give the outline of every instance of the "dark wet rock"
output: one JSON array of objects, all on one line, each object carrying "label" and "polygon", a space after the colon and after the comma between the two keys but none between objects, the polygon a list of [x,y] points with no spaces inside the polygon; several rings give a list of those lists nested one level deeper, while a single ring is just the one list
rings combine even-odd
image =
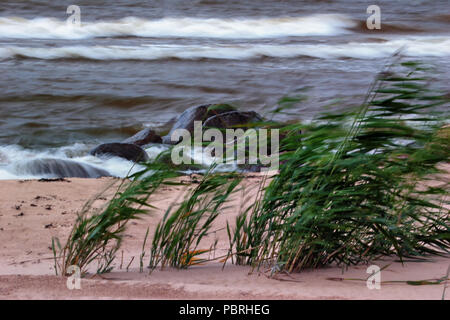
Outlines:
[{"label": "dark wet rock", "polygon": [[22,173],[34,175],[46,175],[55,176],[59,178],[77,177],[80,178],[97,178],[107,176],[112,176],[107,171],[90,165],[69,160],[57,159],[35,159],[22,164],[18,168]]},{"label": "dark wet rock", "polygon": [[177,141],[173,142],[171,140],[171,135],[175,130],[180,129],[184,129],[188,130],[192,134],[194,130],[194,121],[204,121],[210,117],[235,110],[235,108],[227,104],[219,104],[215,105],[209,104],[189,108],[182,113],[177,119],[175,123],[168,134],[162,138],[164,144],[174,144],[178,143]]},{"label": "dark wet rock", "polygon": [[145,162],[150,160],[146,152],[140,147],[134,144],[128,143],[105,143],[107,144],[102,144],[91,150],[90,154],[96,156],[103,156],[101,155],[121,157],[130,161],[139,162]]},{"label": "dark wet rock", "polygon": [[[210,117],[204,122],[203,129],[215,128],[220,129],[224,129],[233,128],[237,129],[239,128],[245,130],[263,121],[263,118],[254,111],[248,112],[232,111]],[[248,153],[249,146],[246,142],[245,147],[246,153]],[[226,147],[224,144],[223,154],[227,153],[226,152]],[[234,142],[235,144],[238,138],[234,138]],[[235,159],[237,156],[235,150]]]},{"label": "dark wet rock", "polygon": [[263,118],[254,111],[247,112],[235,111],[230,111],[209,117],[204,123],[203,126],[205,128],[217,128],[221,129],[234,128],[241,128],[245,129],[249,127],[250,124],[255,123],[262,122]]},{"label": "dark wet rock", "polygon": [[153,130],[149,128],[147,128],[140,131],[131,137],[123,141],[122,143],[134,144],[140,146],[142,146],[151,143],[160,143],[162,142],[162,138]]}]

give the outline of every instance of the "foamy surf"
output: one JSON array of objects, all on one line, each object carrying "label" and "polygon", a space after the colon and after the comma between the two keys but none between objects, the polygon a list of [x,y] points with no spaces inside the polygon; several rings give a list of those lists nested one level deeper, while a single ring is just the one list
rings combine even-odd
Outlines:
[{"label": "foamy surf", "polygon": [[80,27],[70,26],[64,21],[53,18],[43,18],[27,19],[16,17],[6,17],[0,18],[0,38],[33,39],[85,39],[103,37],[151,37],[156,38],[165,37],[211,38],[234,39],[253,39],[298,36],[329,36],[349,33],[348,29],[356,26],[355,22],[344,15],[334,14],[319,14],[302,17],[256,18],[239,18],[229,19],[209,18],[205,19],[185,17],[179,18],[166,18],[154,20],[147,20],[133,17],[129,17],[114,21],[96,22],[83,22]]},{"label": "foamy surf", "polygon": [[[89,150],[94,146],[81,143],[77,143],[73,145],[56,148],[51,148],[43,150],[27,149],[17,145],[0,146],[0,180],[33,179],[50,178],[73,177],[95,178],[103,176],[110,176],[122,178],[126,177],[145,168],[144,166],[132,162],[118,157],[96,157],[89,154]],[[216,160],[212,157],[205,157],[203,154],[203,149],[197,149],[193,148],[191,158],[200,162],[203,169],[194,171],[196,172],[205,172]],[[162,152],[169,148],[165,145],[155,145],[144,148],[150,159],[154,159]],[[237,165],[221,163],[214,170],[218,172],[228,172],[238,170]],[[188,174],[194,172],[189,169],[182,172]]]},{"label": "foamy surf", "polygon": [[[44,161],[51,160],[60,161],[55,171],[66,173],[77,172],[81,168],[88,173],[92,173],[95,178],[98,171],[104,170],[111,176],[120,177],[124,177],[131,173],[141,170],[143,167],[126,160],[117,157],[105,158],[99,158],[89,155],[88,152],[92,146],[79,143],[70,146],[41,150],[27,149],[16,145],[0,146],[0,180],[11,179],[28,179],[51,178],[57,178],[62,177],[56,173],[51,174],[41,171]],[[69,168],[71,162],[75,164],[77,168]]]},{"label": "foamy surf", "polygon": [[373,59],[388,57],[402,48],[402,54],[409,57],[444,57],[450,55],[450,37],[425,38],[391,40],[384,42],[376,42],[360,43],[352,42],[344,44],[306,44],[284,45],[248,44],[236,45],[149,45],[135,46],[71,46],[47,48],[8,46],[0,48],[0,59],[23,58],[46,59],[45,60],[78,58],[96,60],[153,60],[173,58],[180,59],[219,59],[242,60],[263,57],[283,58],[308,57],[327,59],[334,58]]}]

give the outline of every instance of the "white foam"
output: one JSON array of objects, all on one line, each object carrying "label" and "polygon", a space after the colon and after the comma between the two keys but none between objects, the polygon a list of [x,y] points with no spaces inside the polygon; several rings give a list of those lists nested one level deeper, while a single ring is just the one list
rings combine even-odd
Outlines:
[{"label": "white foam", "polygon": [[355,22],[343,15],[335,14],[320,14],[302,17],[286,17],[250,19],[246,18],[236,19],[228,19],[210,18],[206,19],[185,17],[179,18],[166,18],[154,20],[149,20],[133,17],[129,17],[114,21],[88,22],[83,21],[80,27],[69,25],[64,21],[53,18],[43,18],[27,19],[16,17],[6,17],[0,18],[0,38],[35,39],[83,39],[101,37],[122,37],[126,36],[145,37],[190,37],[236,39],[251,39],[296,36],[309,36],[336,35],[346,33],[347,29],[354,26]]},{"label": "white foam", "polygon": [[204,58],[241,60],[255,58],[263,56],[279,58],[292,58],[304,56],[324,59],[337,58],[374,59],[389,57],[401,48],[403,55],[411,57],[423,57],[428,56],[441,57],[450,56],[450,37],[431,37],[429,38],[397,39],[379,43],[361,43],[351,42],[343,44],[306,44],[284,45],[251,44],[231,45],[153,45],[131,46],[70,46],[47,48],[42,48],[11,46],[0,47],[0,59],[14,58],[18,56],[27,58],[44,59],[79,58],[98,60],[153,60],[169,58],[188,59],[200,59]]},{"label": "white foam", "polygon": [[[144,166],[135,163],[118,157],[96,157],[88,154],[94,145],[77,143],[72,145],[55,148],[51,148],[42,150],[28,149],[15,145],[0,146],[0,180],[21,179],[55,178],[55,176],[47,175],[34,175],[30,173],[28,164],[34,160],[45,159],[57,159],[74,161],[80,164],[85,164],[95,168],[105,170],[113,176],[122,178],[144,169]],[[154,159],[162,152],[170,147],[166,145],[154,145],[144,148],[150,159]],[[206,170],[216,159],[208,157],[201,158],[202,154],[201,150],[195,150],[192,155],[192,159],[197,159]],[[216,167],[216,171],[233,171],[237,169],[236,165],[232,164],[220,164]]]},{"label": "white foam", "polygon": [[58,159],[74,161],[81,164],[85,164],[108,171],[113,176],[120,177],[124,177],[139,170],[143,170],[143,167],[134,163],[118,157],[104,158],[100,158],[89,155],[88,152],[93,146],[77,143],[76,144],[59,148],[54,148],[43,150],[26,149],[16,145],[0,146],[0,180],[9,179],[26,179],[53,178],[46,175],[31,175],[27,170],[26,163],[32,160],[45,159]]}]

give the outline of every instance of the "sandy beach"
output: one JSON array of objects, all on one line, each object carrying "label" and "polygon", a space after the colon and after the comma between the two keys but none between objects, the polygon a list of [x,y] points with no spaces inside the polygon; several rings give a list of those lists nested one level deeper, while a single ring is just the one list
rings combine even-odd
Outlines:
[{"label": "sandy beach", "polygon": [[[350,267],[346,270],[333,266],[317,270],[308,270],[295,274],[281,274],[269,279],[270,270],[252,271],[250,267],[227,264],[223,270],[223,263],[212,262],[185,270],[169,269],[139,272],[139,257],[146,231],[149,226],[151,239],[152,233],[168,205],[180,198],[191,184],[189,177],[183,177],[186,186],[164,186],[150,200],[158,209],[141,219],[130,223],[119,255],[116,260],[113,272],[100,276],[89,276],[81,280],[81,290],[69,290],[66,285],[66,278],[54,275],[51,237],[58,236],[64,244],[78,213],[86,201],[96,195],[107,186],[120,180],[111,178],[93,179],[65,179],[61,181],[13,180],[0,181],[0,299],[441,299],[445,284],[413,286],[405,283],[382,283],[380,290],[369,290],[364,279],[368,277],[366,265]],[[379,267],[389,266],[382,271],[381,281],[413,281],[429,279],[438,279],[444,277],[450,264],[448,257],[434,257],[426,262],[406,262],[402,264],[393,258],[375,262]],[[218,243],[215,255],[220,256],[226,253],[228,239],[225,231],[226,221],[233,221],[239,210],[241,195],[237,194],[229,207],[223,211],[216,222],[215,231],[205,241],[217,239]],[[244,179],[248,190],[259,183],[261,177],[255,175]],[[108,201],[112,191],[99,198],[94,204],[99,207]],[[339,281],[328,278],[345,278],[362,279]],[[151,241],[146,241],[147,260]],[[450,299],[448,291],[445,299]]]}]

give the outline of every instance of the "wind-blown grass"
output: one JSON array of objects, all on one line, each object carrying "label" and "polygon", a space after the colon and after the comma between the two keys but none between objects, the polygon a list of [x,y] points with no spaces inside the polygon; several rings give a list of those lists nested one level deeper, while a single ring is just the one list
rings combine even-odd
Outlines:
[{"label": "wind-blown grass", "polygon": [[[356,113],[348,115],[330,115],[321,117],[319,123],[301,127],[304,132],[300,137],[289,137],[281,144],[285,147],[297,144],[296,150],[285,154],[286,163],[282,167],[250,214],[245,213],[237,218],[234,238],[245,239],[245,243],[240,242],[235,251],[248,249],[238,262],[259,266],[265,264],[289,271],[296,271],[310,267],[314,268],[333,263],[348,265],[370,261],[380,256],[417,257],[429,254],[440,254],[449,250],[450,238],[449,212],[443,207],[449,189],[432,187],[419,191],[416,185],[428,175],[437,172],[436,164],[449,158],[448,139],[441,138],[437,133],[442,124],[443,115],[430,114],[434,107],[444,105],[449,100],[428,90],[419,65],[408,63],[401,66],[412,69],[405,77],[391,75],[378,79],[367,102]],[[349,115],[353,118],[352,125],[348,126]]]},{"label": "wind-blown grass", "polygon": [[220,173],[212,174],[213,167],[212,167],[205,175],[196,187],[192,190],[184,201],[179,205],[177,209],[172,211],[172,207],[168,208],[163,219],[157,226],[153,240],[149,265],[150,269],[155,269],[159,265],[162,267],[169,266],[179,268],[184,268],[205,262],[205,259],[198,258],[199,255],[210,252],[214,245],[205,248],[199,249],[199,245],[204,237],[207,236],[216,218],[224,208],[225,203],[229,197],[235,190],[241,179],[237,174],[232,173],[218,174]]},{"label": "wind-blown grass", "polygon": [[[55,258],[55,271],[65,276],[70,265],[78,265],[83,275],[91,263],[97,262],[97,273],[105,273],[112,270],[112,264],[121,245],[126,225],[130,220],[137,219],[142,215],[147,214],[149,210],[153,208],[148,202],[149,198],[158,188],[164,182],[169,178],[176,176],[174,172],[161,163],[156,162],[148,164],[146,169],[137,173],[122,181],[115,194],[105,207],[99,211],[92,208],[93,203],[101,194],[85,204],[78,217],[64,247],[61,246],[59,239],[52,238],[52,246]],[[102,194],[111,188],[110,185]]]}]

